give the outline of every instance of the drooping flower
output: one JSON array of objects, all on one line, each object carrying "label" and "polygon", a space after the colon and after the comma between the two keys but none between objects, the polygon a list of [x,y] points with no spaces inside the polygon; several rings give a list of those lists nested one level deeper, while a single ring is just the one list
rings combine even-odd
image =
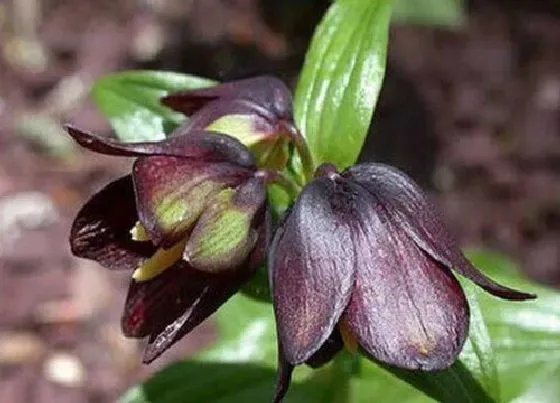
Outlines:
[{"label": "drooping flower", "polygon": [[252,275],[265,256],[267,216],[265,178],[258,170],[253,156],[240,142],[228,136],[194,129],[184,136],[176,134],[161,142],[125,143],[103,138],[68,125],[67,130],[78,143],[91,150],[104,154],[137,157],[132,173],[111,183],[91,198],[78,213],[71,230],[70,243],[74,255],[95,260],[109,269],[127,269],[134,270],[122,319],[123,334],[130,337],[149,338],[143,362],[150,362],[216,310]]},{"label": "drooping flower", "polygon": [[332,165],[324,164],[317,170],[315,179],[305,186],[274,236],[268,258],[279,344],[279,374],[275,401],[281,401],[288,388],[293,366],[306,362],[320,364],[329,360],[345,345],[351,350],[361,349],[364,354],[387,364],[406,369],[436,370],[448,367],[455,361],[466,339],[469,325],[469,308],[461,287],[452,272],[456,272],[470,279],[489,293],[505,299],[522,300],[536,297],[497,284],[476,269],[464,256],[442,223],[435,209],[420,188],[405,174],[389,166],[378,164],[359,164],[339,174]]},{"label": "drooping flower", "polygon": [[296,130],[293,121],[292,102],[291,93],[282,81],[273,77],[264,76],[223,83],[213,87],[182,91],[165,96],[161,100],[163,104],[190,117],[180,129],[180,133],[187,133],[193,130],[205,129],[229,135],[236,138],[250,149],[256,155],[258,166],[276,170],[282,170],[287,163],[289,137]]}]

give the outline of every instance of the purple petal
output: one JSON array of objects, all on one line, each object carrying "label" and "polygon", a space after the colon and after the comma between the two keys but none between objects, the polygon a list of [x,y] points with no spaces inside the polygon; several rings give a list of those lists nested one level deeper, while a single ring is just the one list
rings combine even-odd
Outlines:
[{"label": "purple petal", "polygon": [[227,163],[219,163],[211,164],[201,161],[172,157],[155,156],[153,157],[141,157],[134,163],[134,182],[138,212],[141,221],[153,242],[157,245],[170,246],[182,239],[201,214],[209,196],[226,187],[235,187],[253,175],[253,171]]},{"label": "purple petal", "polygon": [[248,100],[279,117],[283,117],[287,118],[291,116],[292,106],[291,94],[283,82],[277,78],[266,76],[247,79],[223,83],[213,87],[191,90],[182,91],[174,93],[162,98],[161,102],[165,105],[188,116],[198,111],[209,103],[218,99],[241,99]]},{"label": "purple petal", "polygon": [[275,394],[273,399],[273,403],[281,403],[289,389],[294,368],[294,365],[290,364],[283,356],[282,349],[283,348],[279,347],[278,360],[277,381],[276,383]]},{"label": "purple petal", "polygon": [[448,270],[419,248],[394,219],[392,211],[388,211],[385,206],[355,184],[354,198],[356,211],[360,214],[360,225],[355,227],[353,232],[356,257],[356,281],[348,307],[342,317],[340,322],[348,328],[368,354],[381,361],[401,368],[412,369],[433,370],[446,368],[454,362],[464,344],[468,331],[469,312],[467,302],[460,285]]},{"label": "purple petal", "polygon": [[123,334],[128,337],[146,337],[159,331],[184,313],[187,307],[191,305],[199,295],[201,287],[201,276],[186,268],[181,264],[176,264],[150,280],[139,282],[131,279],[121,323]]},{"label": "purple petal", "polygon": [[336,327],[332,333],[326,341],[317,352],[314,353],[305,363],[313,368],[319,368],[331,361],[337,353],[341,351],[344,345],[339,331]]},{"label": "purple petal", "polygon": [[275,128],[274,124],[277,118],[266,113],[264,116],[260,114],[261,108],[254,104],[243,100],[235,99],[233,100],[220,100],[212,102],[206,107],[193,115],[176,132],[180,134],[198,130],[213,130],[208,128],[212,123],[226,116],[237,115],[250,116],[252,119],[255,132],[273,133]]},{"label": "purple petal", "polygon": [[299,364],[310,358],[325,342],[333,330],[342,312],[348,303],[354,279],[354,264],[356,257],[352,248],[350,222],[355,218],[351,216],[351,204],[348,200],[344,187],[326,178],[321,178],[313,181],[305,187],[284,222],[277,231],[273,240],[268,261],[271,274],[275,311],[279,340],[283,346],[286,360],[292,364]]},{"label": "purple petal", "polygon": [[[169,295],[166,292],[165,299],[172,308],[171,314],[164,314],[164,322],[159,316],[152,319],[158,326],[157,331],[151,333],[143,357],[143,363],[150,363],[214,312],[233,295],[237,292],[241,285],[254,273],[254,269],[248,266],[242,267],[237,272],[216,275],[203,273],[193,269],[181,261],[177,266],[177,270],[186,271],[178,277],[174,277],[173,281],[184,281],[179,293]],[[182,311],[180,315],[175,316],[176,312],[180,310],[174,301],[178,297]],[[152,295],[149,291],[145,295]],[[144,319],[149,321],[153,317]],[[164,274],[171,269],[167,269]],[[172,320],[167,320],[174,316]]]},{"label": "purple petal", "polygon": [[405,231],[423,251],[448,268],[452,269],[471,280],[491,294],[505,299],[520,300],[535,298],[535,295],[521,292],[501,285],[495,282],[476,269],[465,257],[456,243],[443,224],[435,208],[418,185],[410,178],[402,172],[386,165],[365,163],[350,168],[343,175],[358,183],[376,197],[389,213],[396,226]]},{"label": "purple petal", "polygon": [[105,267],[112,269],[134,269],[144,260],[152,255],[156,249],[151,242],[143,242],[133,241],[130,232],[138,219],[134,197],[134,191],[131,176],[129,175],[111,183],[94,196],[82,207],[72,225],[70,237],[71,252],[76,256],[95,260]]},{"label": "purple petal", "polygon": [[148,142],[126,143],[111,138],[98,136],[70,125],[65,125],[65,129],[79,144],[88,149],[103,154],[119,156],[125,156],[160,155],[182,157],[191,159],[204,160],[208,162],[229,162],[241,166],[252,168],[256,167],[254,158],[244,145],[235,139],[226,135],[200,130],[194,130],[189,132],[188,136],[177,135],[181,132],[172,133],[169,138],[160,141]]}]

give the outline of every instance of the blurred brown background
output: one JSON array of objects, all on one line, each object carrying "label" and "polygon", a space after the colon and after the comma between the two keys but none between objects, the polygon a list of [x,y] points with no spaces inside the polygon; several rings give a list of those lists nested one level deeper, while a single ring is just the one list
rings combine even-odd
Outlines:
[{"label": "blurred brown background", "polygon": [[[204,325],[152,367],[141,367],[136,343],[122,339],[119,330],[119,318],[129,273],[108,273],[92,263],[70,257],[66,235],[74,213],[90,194],[129,167],[129,162],[80,151],[61,132],[60,121],[69,121],[94,131],[108,133],[108,125],[87,100],[87,90],[96,77],[119,69],[144,68],[176,70],[226,80],[267,72],[278,75],[294,86],[310,35],[329,1],[187,0],[2,0],[0,10],[0,403],[43,402],[113,402],[127,387],[168,362],[196,350],[213,337],[211,325]],[[513,256],[533,279],[560,287],[560,4],[556,1],[522,1],[470,0],[466,25],[459,30],[397,25],[392,28],[387,76],[363,158],[390,162],[404,169],[432,191],[454,233],[464,245],[490,247]]]}]

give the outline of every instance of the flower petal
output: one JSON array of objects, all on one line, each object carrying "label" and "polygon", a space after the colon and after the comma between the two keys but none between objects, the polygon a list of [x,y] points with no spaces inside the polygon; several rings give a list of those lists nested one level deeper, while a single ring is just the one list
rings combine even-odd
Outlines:
[{"label": "flower petal", "polygon": [[123,334],[128,337],[145,337],[157,332],[172,322],[178,317],[183,314],[186,308],[196,299],[201,288],[198,273],[183,267],[183,264],[176,264],[169,268],[150,280],[142,281],[131,280],[125,303],[125,307],[121,323]]},{"label": "flower petal", "polygon": [[[305,363],[309,366],[316,369],[321,367],[330,361],[343,347],[342,340],[339,332],[335,329],[331,335],[319,350],[309,358]],[[283,349],[279,345],[278,352],[278,363],[276,387],[273,402],[278,403],[282,401],[289,389],[294,368],[294,365],[289,363],[284,357]]]},{"label": "flower petal", "polygon": [[98,136],[94,134],[77,128],[71,125],[65,125],[65,129],[79,144],[88,149],[103,154],[119,156],[129,156],[160,155],[182,157],[191,159],[204,160],[208,162],[226,162],[254,169],[255,163],[254,158],[244,145],[237,140],[229,136],[201,130],[190,130],[188,136],[182,135],[181,126],[177,129],[165,140],[150,142],[124,143],[112,138]]},{"label": "flower petal", "polygon": [[392,167],[381,164],[363,163],[350,168],[343,175],[358,183],[376,197],[379,201],[390,213],[396,225],[407,233],[419,247],[433,258],[448,268],[452,269],[471,280],[491,294],[505,299],[520,300],[535,298],[535,295],[521,292],[501,285],[495,282],[476,269],[465,257],[456,243],[443,224],[435,208],[418,185],[404,173]]},{"label": "flower petal", "polygon": [[[233,295],[237,292],[240,287],[254,272],[254,268],[247,266],[242,267],[234,273],[217,274],[209,274],[193,269],[183,262],[179,262],[176,266],[165,271],[162,276],[168,275],[168,281],[159,279],[163,282],[180,282],[181,286],[167,286],[167,290],[159,294],[149,289],[142,294],[149,298],[145,302],[146,307],[151,303],[157,304],[158,296],[164,297],[163,302],[159,303],[159,307],[150,311],[151,316],[145,316],[144,321],[151,330],[147,346],[144,352],[143,363],[150,363],[214,312]],[[158,276],[145,284],[159,280]],[[183,272],[179,275],[175,274],[178,270]],[[142,312],[141,308],[137,310]]]},{"label": "flower petal", "polygon": [[299,364],[307,360],[320,348],[330,335],[348,302],[354,279],[354,266],[356,257],[353,250],[349,222],[353,220],[351,204],[343,187],[327,178],[321,178],[313,181],[304,188],[284,222],[277,231],[273,240],[268,261],[271,274],[275,313],[280,343],[284,346],[285,359],[292,364]]},{"label": "flower petal", "polygon": [[450,271],[419,248],[394,219],[392,211],[355,184],[355,195],[356,209],[361,215],[361,225],[355,227],[353,232],[356,257],[356,282],[349,305],[342,317],[341,324],[351,331],[366,352],[382,362],[408,369],[434,370],[446,368],[454,362],[464,343],[468,332],[469,314],[467,301],[459,284]]},{"label": "flower petal", "polygon": [[261,114],[261,108],[254,104],[240,99],[232,100],[218,100],[211,103],[206,107],[196,113],[187,120],[181,127],[180,133],[188,133],[189,131],[204,130],[227,134],[240,140],[243,144],[248,145],[246,140],[252,136],[262,133],[271,135],[274,131],[274,123],[277,117]]},{"label": "flower petal", "polygon": [[257,242],[258,232],[253,226],[255,216],[260,210],[262,214],[266,196],[266,190],[263,178],[255,177],[242,184],[236,189],[226,189],[213,196],[206,206],[191,233],[184,252],[184,259],[196,269],[207,272],[214,273],[236,268],[245,260]]},{"label": "flower petal", "polygon": [[264,114],[255,104],[239,99],[232,100],[220,100],[212,102],[208,106],[191,116],[181,128],[180,132],[188,135],[189,131],[202,129],[228,135],[237,139],[251,150],[256,157],[258,165],[273,169],[283,169],[289,156],[287,134],[294,130],[293,124],[268,113]]},{"label": "flower petal", "polygon": [[111,183],[94,196],[82,207],[72,225],[70,236],[70,242],[72,253],[76,256],[95,260],[105,267],[112,269],[134,269],[144,260],[150,257],[157,250],[151,242],[139,242],[133,240],[130,231],[135,225],[137,217],[132,178],[128,175]]},{"label": "flower petal", "polygon": [[275,394],[273,399],[273,403],[281,403],[289,389],[294,368],[294,365],[289,363],[283,356],[282,348],[279,345],[278,360],[277,379],[276,383]]},{"label": "flower petal", "polygon": [[221,163],[209,164],[205,162],[174,157],[156,156],[152,157],[141,157],[134,163],[134,181],[139,218],[154,243],[159,246],[169,247],[181,240],[199,217],[210,195],[226,187],[235,187],[252,175],[253,171],[227,163]]},{"label": "flower petal", "polygon": [[340,332],[335,328],[332,333],[326,341],[317,352],[314,353],[305,363],[311,367],[316,369],[321,367],[331,361],[337,353],[341,351],[344,345]]},{"label": "flower petal", "polygon": [[292,105],[291,93],[282,81],[274,77],[266,76],[253,78],[223,83],[213,87],[182,91],[171,94],[161,99],[162,104],[182,113],[189,116],[198,111],[209,103],[218,99],[243,99],[251,101],[265,110],[269,111],[279,117],[291,117]]}]

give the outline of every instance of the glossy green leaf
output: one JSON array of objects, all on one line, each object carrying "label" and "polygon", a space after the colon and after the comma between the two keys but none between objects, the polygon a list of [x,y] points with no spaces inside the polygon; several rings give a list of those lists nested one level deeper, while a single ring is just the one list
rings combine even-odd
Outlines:
[{"label": "glossy green leaf", "polygon": [[110,74],[97,80],[92,88],[91,95],[94,101],[103,114],[108,118],[118,138],[124,141],[131,141],[160,140],[169,132],[185,119],[184,115],[175,112],[161,105],[160,98],[174,91],[212,86],[214,82],[210,80],[180,73],[157,71],[126,71],[126,72]]},{"label": "glossy green leaf", "polygon": [[[484,251],[471,251],[469,256],[474,263],[493,278],[509,286],[536,293],[538,298],[532,301],[514,303],[495,298],[479,291],[479,299],[485,321],[489,331],[497,363],[502,401],[506,402],[513,401],[550,402],[548,395],[553,392],[558,380],[557,376],[560,371],[560,292],[527,280],[510,260],[498,254]],[[523,396],[531,396],[531,400],[524,400]],[[556,400],[560,400],[559,394]]]},{"label": "glossy green leaf", "polygon": [[241,295],[236,295],[213,316],[217,325],[217,329],[220,336],[218,342],[209,349],[198,354],[197,358],[208,361],[229,362],[247,362],[260,363],[275,369],[276,361],[276,338],[274,317],[271,304],[256,301]]},{"label": "glossy green leaf", "polygon": [[399,23],[448,27],[453,28],[458,27],[464,24],[466,19],[466,14],[465,5],[463,0],[395,0],[393,7],[393,21]]},{"label": "glossy green leaf", "polygon": [[325,162],[332,162],[339,168],[343,168],[355,162],[365,139],[384,76],[386,58],[388,31],[392,0],[339,0],[334,2],[316,31],[307,54],[295,95],[295,111],[296,123],[303,132],[306,138],[316,165]]}]

